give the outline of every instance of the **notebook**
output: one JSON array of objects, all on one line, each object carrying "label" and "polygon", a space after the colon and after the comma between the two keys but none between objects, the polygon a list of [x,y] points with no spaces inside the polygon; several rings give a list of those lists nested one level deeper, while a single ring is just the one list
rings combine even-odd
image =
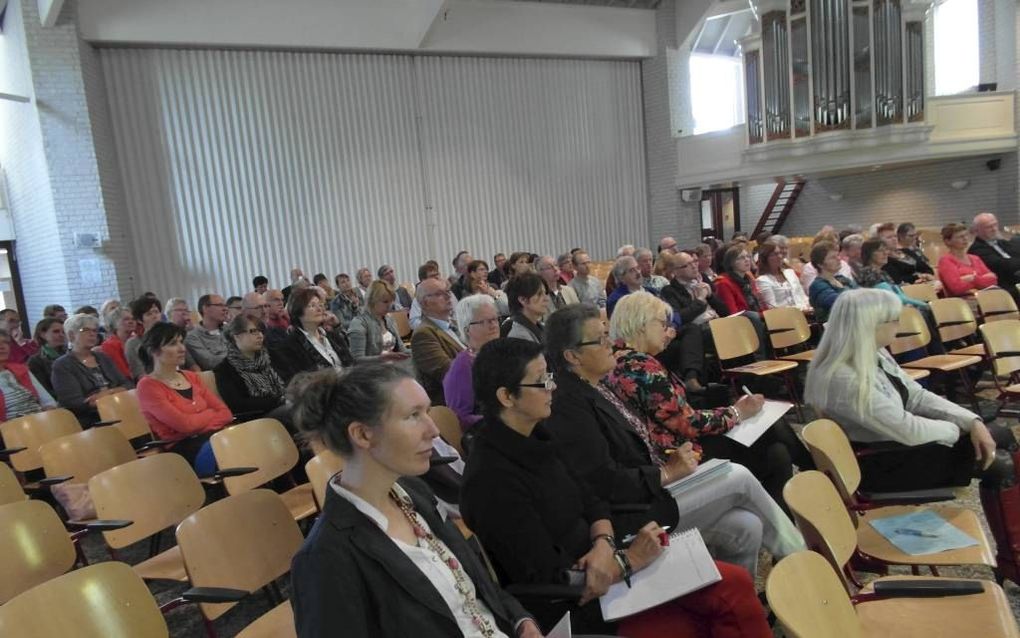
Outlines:
[{"label": "notebook", "polygon": [[653,563],[631,577],[631,587],[622,581],[612,585],[607,593],[600,598],[600,602],[603,618],[608,621],[614,621],[643,611],[711,585],[721,580],[721,576],[698,530],[692,529],[671,534],[669,545]]},{"label": "notebook", "polygon": [[572,632],[570,614],[568,610],[557,624],[545,635],[545,638],[572,638]]},{"label": "notebook", "polygon": [[735,427],[724,435],[747,447],[752,445],[770,428],[792,408],[794,404],[783,401],[765,400],[761,410],[753,416],[743,420]]},{"label": "notebook", "polygon": [[731,465],[729,460],[723,459],[710,459],[704,463],[700,464],[693,473],[666,485],[665,488],[674,498],[727,473]]}]

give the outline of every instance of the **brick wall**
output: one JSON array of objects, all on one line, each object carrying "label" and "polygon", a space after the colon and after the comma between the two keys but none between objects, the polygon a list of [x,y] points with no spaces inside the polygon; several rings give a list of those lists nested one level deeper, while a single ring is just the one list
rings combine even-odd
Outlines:
[{"label": "brick wall", "polygon": [[[812,235],[826,223],[838,229],[853,223],[866,227],[875,222],[892,221],[898,223],[909,221],[924,227],[939,227],[953,221],[969,221],[977,212],[985,210],[995,212],[1003,224],[1020,223],[1017,199],[1017,153],[1001,155],[1001,167],[996,171],[989,171],[985,164],[989,157],[969,158],[873,172],[808,180],[806,186],[781,231],[789,236]],[[741,188],[742,227],[750,231],[757,222],[774,188],[774,184],[758,184]],[[969,181],[969,185],[961,190],[952,189],[950,182],[961,179]],[[842,199],[834,201],[832,195],[842,195]]]}]

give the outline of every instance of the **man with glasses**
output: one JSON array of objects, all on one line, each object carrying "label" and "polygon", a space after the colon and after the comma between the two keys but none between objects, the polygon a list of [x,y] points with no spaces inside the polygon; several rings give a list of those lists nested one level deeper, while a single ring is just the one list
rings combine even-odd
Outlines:
[{"label": "man with glasses", "polygon": [[269,309],[269,305],[265,299],[264,295],[256,292],[249,292],[244,295],[242,299],[242,312],[246,316],[260,324],[264,322]]},{"label": "man with glasses", "polygon": [[1001,236],[998,221],[993,213],[983,212],[975,216],[971,229],[975,239],[969,248],[968,253],[978,256],[990,270],[998,276],[998,285],[1009,292],[1015,299],[1020,300],[1016,284],[1020,282],[1020,239],[1016,238],[1007,239]]},{"label": "man with glasses", "polygon": [[[616,304],[622,297],[642,289],[645,281],[637,260],[631,256],[624,256],[617,259],[612,270],[612,276],[616,283],[616,287],[608,297],[606,305],[607,314],[611,317]],[[658,296],[656,291],[648,289],[650,293]]]},{"label": "man with glasses", "polygon": [[569,284],[570,288],[575,292],[579,302],[592,304],[600,308],[606,307],[607,299],[603,282],[591,274],[591,259],[588,253],[582,250],[574,253],[572,260],[575,269],[575,273]]},{"label": "man with glasses", "polygon": [[200,324],[190,331],[184,341],[188,352],[202,370],[211,370],[227,356],[227,341],[221,330],[227,315],[227,306],[222,296],[215,294],[207,294],[199,298],[198,305],[198,311],[202,318]]},{"label": "man with glasses", "polygon": [[446,405],[442,382],[454,358],[465,348],[452,326],[450,320],[454,306],[445,281],[440,279],[428,278],[420,283],[416,292],[416,299],[422,311],[421,321],[414,330],[411,345],[412,359],[420,381],[432,401],[433,405]]}]

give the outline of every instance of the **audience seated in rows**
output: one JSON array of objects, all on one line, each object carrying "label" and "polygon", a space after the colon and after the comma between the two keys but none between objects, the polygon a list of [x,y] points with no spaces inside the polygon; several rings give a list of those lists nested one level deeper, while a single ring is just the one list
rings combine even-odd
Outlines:
[{"label": "audience seated in rows", "polygon": [[122,374],[112,360],[101,352],[93,350],[97,344],[99,324],[98,320],[90,315],[78,314],[66,320],[64,327],[69,342],[68,351],[53,363],[51,380],[57,399],[61,406],[72,411],[85,428],[101,420],[95,403],[99,398],[134,387],[134,383]]},{"label": "audience seated in rows", "polygon": [[386,281],[378,280],[370,284],[363,309],[350,323],[347,332],[351,351],[356,360],[379,356],[385,353],[392,355],[401,354],[405,359],[410,356],[393,319],[388,314],[396,298],[393,288]]},{"label": "audience seated in rows", "polygon": [[890,246],[891,251],[885,269],[895,283],[902,285],[937,281],[934,275],[934,271],[927,257],[919,247],[919,235],[913,223],[903,223],[896,228],[895,237],[895,246]]},{"label": "audience seated in rows", "polygon": [[174,443],[169,449],[187,459],[201,476],[211,474],[216,471],[216,463],[208,437],[233,422],[233,416],[230,410],[218,396],[202,382],[198,372],[183,369],[186,352],[184,329],[172,323],[160,322],[151,327],[143,337],[139,352],[145,366],[150,372],[138,381],[137,394],[140,409],[157,439]]},{"label": "audience seated in rows", "polygon": [[745,245],[737,244],[725,249],[720,266],[721,273],[715,281],[715,290],[720,300],[728,309],[728,315],[744,312],[750,312],[761,313],[764,309],[753,274],[751,272],[752,261]]},{"label": "audience seated in rows", "polygon": [[457,416],[462,429],[466,431],[482,418],[477,409],[472,382],[472,370],[475,356],[485,344],[499,337],[499,317],[496,305],[492,298],[482,293],[463,297],[457,305],[455,311],[458,331],[466,348],[455,356],[443,380],[444,397],[447,405]]},{"label": "audience seated in rows", "polygon": [[759,247],[758,256],[758,275],[756,283],[764,309],[786,307],[798,308],[803,311],[811,310],[810,302],[794,270],[785,264],[782,247],[778,244],[771,241],[775,236]]},{"label": "audience seated in rows", "polygon": [[355,359],[344,336],[336,331],[329,331],[325,328],[327,312],[321,296],[311,287],[300,287],[293,290],[287,303],[286,312],[293,322],[282,338],[270,345],[270,355],[275,368],[285,383],[289,383],[294,376],[300,373],[329,368],[337,369],[355,364]]},{"label": "audience seated in rows", "polygon": [[188,353],[201,370],[213,370],[227,355],[227,342],[222,332],[222,327],[226,320],[227,314],[227,307],[223,298],[215,293],[199,297],[198,304],[198,311],[201,318],[199,325],[193,327],[188,331],[185,342]]},{"label": "audience seated in rows", "polygon": [[543,323],[551,306],[551,302],[546,283],[538,274],[527,272],[513,277],[508,281],[506,289],[509,305],[510,315],[501,325],[500,336],[527,340],[542,344],[544,337]]},{"label": "audience seated in rows", "polygon": [[550,256],[543,256],[536,262],[536,272],[545,284],[548,301],[546,311],[542,318],[543,322],[547,321],[549,317],[554,311],[567,306],[579,303],[579,299],[574,289],[560,280],[561,273],[555,259]]},{"label": "audience seated in rows", "polygon": [[0,405],[0,422],[35,413],[45,409],[57,407],[57,401],[35,375],[29,369],[27,365],[10,360],[12,340],[6,330],[0,329],[0,391],[3,395]]},{"label": "audience seated in rows", "polygon": [[33,333],[33,338],[39,345],[39,351],[29,358],[27,364],[34,377],[40,381],[50,394],[54,394],[51,378],[53,363],[67,351],[67,340],[62,321],[55,316],[44,318],[38,322]]},{"label": "audience seated in rows", "polygon": [[613,584],[650,565],[662,553],[662,527],[654,520],[643,526],[627,549],[617,545],[609,505],[578,481],[558,457],[554,431],[544,421],[550,416],[551,392],[555,387],[539,344],[519,339],[498,339],[483,346],[474,366],[474,388],[486,419],[479,425],[465,472],[461,504],[466,523],[478,535],[502,582],[513,584],[545,584],[563,582],[567,569],[584,569],[586,586],[578,602],[529,605],[542,627],[548,627],[569,609],[574,632],[614,632],[634,638],[692,635],[697,624],[708,625],[713,636],[771,636],[749,574],[744,568],[717,562],[723,581],[623,620],[617,629],[603,620],[597,599]]},{"label": "audience seated in rows", "polygon": [[464,293],[462,298],[476,294],[483,294],[489,296],[495,302],[499,316],[508,316],[510,312],[506,293],[497,286],[492,285],[489,280],[489,266],[484,260],[474,260],[468,264],[466,272],[467,276],[465,280]]},{"label": "audience seated in rows", "polygon": [[579,303],[589,303],[601,308],[606,308],[607,296],[605,290],[605,284],[591,273],[591,259],[587,251],[579,250],[573,254],[571,258],[575,271],[575,273],[568,286],[574,291]]},{"label": "audience seated in rows", "polygon": [[972,297],[976,291],[999,284],[997,275],[989,269],[978,255],[969,253],[968,248],[971,242],[971,233],[963,224],[947,224],[941,231],[943,241],[950,250],[940,258],[937,265],[938,275],[944,286],[947,295],[958,297]]},{"label": "audience seated in rows", "polygon": [[351,322],[361,311],[364,300],[354,287],[350,277],[345,273],[341,273],[336,276],[337,294],[330,303],[329,310],[336,315],[343,329],[348,329]]},{"label": "audience seated in rows", "polygon": [[234,415],[244,415],[246,419],[260,418],[274,412],[283,405],[285,385],[282,379],[272,366],[270,356],[264,346],[265,338],[259,322],[248,316],[238,315],[224,329],[227,346],[227,354],[213,370],[220,396]]},{"label": "audience seated in rows", "polygon": [[813,246],[810,253],[810,264],[817,275],[812,280],[808,293],[810,304],[814,311],[814,317],[817,322],[824,323],[828,320],[828,314],[839,295],[844,291],[855,287],[853,280],[840,273],[846,263],[840,259],[839,252],[835,244],[827,241],[822,241]]},{"label": "audience seated in rows", "polygon": [[448,289],[447,282],[437,277],[429,277],[420,283],[416,292],[416,301],[421,310],[421,319],[419,325],[414,329],[411,346],[412,359],[419,380],[434,405],[445,405],[443,390],[443,380],[454,359],[465,347],[451,325],[451,316],[455,303]]},{"label": "audience seated in rows", "polygon": [[993,214],[985,212],[975,216],[972,226],[974,239],[968,250],[970,254],[979,258],[997,277],[998,285],[1007,290],[1016,300],[1020,300],[1020,294],[1015,285],[1020,282],[1020,237],[1014,236],[1007,240],[1001,236],[997,218]]},{"label": "audience seated in rows", "polygon": [[927,302],[913,298],[905,294],[900,286],[894,282],[885,269],[888,262],[889,250],[887,243],[881,238],[872,238],[865,241],[862,245],[861,257],[863,266],[858,272],[856,280],[858,285],[863,288],[878,288],[886,290],[896,295],[902,303],[919,309],[924,313],[930,312]]}]

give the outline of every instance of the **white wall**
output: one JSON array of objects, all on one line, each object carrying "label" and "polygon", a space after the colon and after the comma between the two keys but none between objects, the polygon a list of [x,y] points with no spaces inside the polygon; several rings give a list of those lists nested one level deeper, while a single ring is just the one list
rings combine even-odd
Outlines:
[{"label": "white wall", "polygon": [[108,49],[101,51],[141,286],[162,296],[195,297],[211,290],[230,295],[248,290],[252,276],[263,273],[280,286],[292,265],[330,274],[393,262],[402,281],[413,281],[418,266],[433,256],[445,265],[460,248],[485,256],[520,249],[561,253],[576,245],[588,246],[594,257],[608,257],[621,241],[647,237],[647,211],[637,62],[456,58],[250,51]]}]

